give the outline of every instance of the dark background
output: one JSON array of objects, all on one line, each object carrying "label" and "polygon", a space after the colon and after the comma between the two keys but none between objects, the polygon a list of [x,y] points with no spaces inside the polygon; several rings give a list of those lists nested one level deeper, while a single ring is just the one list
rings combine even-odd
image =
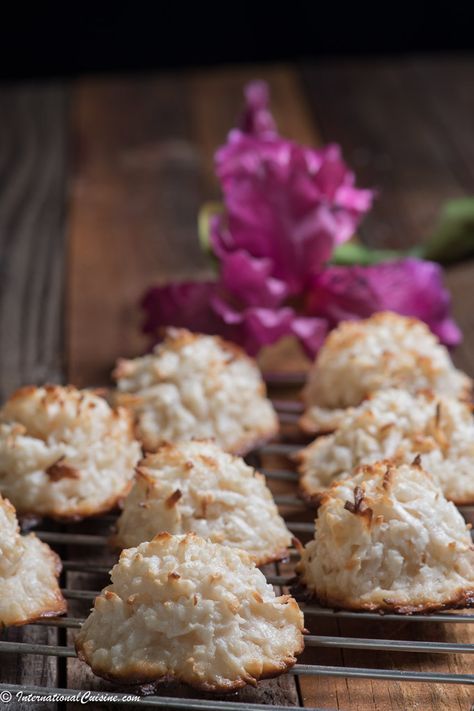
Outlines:
[{"label": "dark background", "polygon": [[71,76],[82,73],[137,71],[231,63],[310,59],[322,56],[389,54],[418,51],[464,51],[473,48],[473,12],[461,4],[443,2],[439,9],[428,4],[413,3],[405,7],[396,3],[382,3],[372,6],[366,3],[321,2],[251,3],[242,2],[211,4],[174,2],[166,3],[156,0],[152,3],[98,4],[94,7],[78,3],[51,4],[38,2],[22,6],[4,3],[0,13],[0,79]]}]

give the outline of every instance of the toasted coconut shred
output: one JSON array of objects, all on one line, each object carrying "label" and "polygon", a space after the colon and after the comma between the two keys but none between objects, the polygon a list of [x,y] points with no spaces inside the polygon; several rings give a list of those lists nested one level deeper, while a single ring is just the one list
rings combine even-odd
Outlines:
[{"label": "toasted coconut shred", "polygon": [[113,375],[117,382],[117,402],[132,409],[137,421],[137,435],[147,450],[153,451],[166,441],[178,441],[193,438],[213,438],[226,450],[240,455],[275,435],[278,430],[277,416],[266,394],[265,385],[255,362],[236,346],[216,337],[194,334],[186,330],[168,329],[164,342],[157,346],[152,354],[132,360],[119,360]]},{"label": "toasted coconut shred", "polygon": [[376,391],[396,387],[413,393],[423,390],[431,390],[437,394],[446,395],[462,400],[470,399],[472,392],[472,380],[455,368],[446,349],[424,323],[413,318],[409,318],[390,312],[380,312],[365,320],[343,322],[331,332],[319,353],[310,373],[303,395],[306,410],[300,421],[301,428],[310,433],[331,432],[339,426],[347,408],[357,406],[370,394]]},{"label": "toasted coconut shred", "polygon": [[291,542],[291,535],[278,511],[264,477],[238,457],[224,452],[214,443],[209,441],[193,441],[161,446],[157,453],[149,455],[139,464],[136,483],[125,501],[123,511],[118,521],[117,532],[113,539],[114,544],[123,548],[137,545],[152,538],[161,531],[177,534],[193,532],[212,541],[244,549],[259,566],[284,557]]},{"label": "toasted coconut shred", "polygon": [[58,585],[58,578],[61,571],[60,559],[50,548],[33,534],[21,537],[15,511],[9,500],[0,497],[0,624],[5,626],[26,624],[42,617],[61,615],[66,611],[67,607]]},{"label": "toasted coconut shred", "polygon": [[112,410],[104,399],[88,391],[80,391],[72,386],[23,387],[9,399],[0,412],[0,491],[13,502],[19,513],[53,517],[60,519],[76,519],[109,510],[129,492],[134,475],[134,468],[141,455],[139,443],[134,439],[131,417],[125,409]]},{"label": "toasted coconut shred", "polygon": [[115,682],[131,684],[148,684],[164,679],[180,680],[200,689],[219,692],[231,691],[248,684],[256,685],[257,679],[279,675],[292,666],[303,647],[303,615],[294,599],[287,595],[277,597],[263,575],[244,552],[207,541],[193,534],[175,536],[163,533],[150,542],[123,551],[111,574],[112,583],[96,598],[93,610],[81,629],[76,641],[77,654],[90,666],[95,674]]},{"label": "toasted coconut shred", "polygon": [[417,461],[412,465],[395,465],[388,461],[361,467],[353,477],[334,484],[322,497],[315,524],[315,538],[304,547],[297,569],[301,582],[321,604],[349,609],[385,610],[408,614],[445,608],[465,607],[474,605],[474,552],[469,528],[454,505],[446,500],[439,487],[423,470]]},{"label": "toasted coconut shred", "polygon": [[300,462],[300,486],[306,496],[315,497],[334,481],[349,477],[354,467],[388,458],[400,463],[411,463],[416,455],[420,455],[422,464],[441,488],[445,496],[458,505],[474,503],[474,422],[470,406],[453,398],[425,393],[414,395],[402,390],[390,389],[376,393],[358,407],[347,411],[341,421],[339,428],[334,434],[318,438],[295,456]]}]

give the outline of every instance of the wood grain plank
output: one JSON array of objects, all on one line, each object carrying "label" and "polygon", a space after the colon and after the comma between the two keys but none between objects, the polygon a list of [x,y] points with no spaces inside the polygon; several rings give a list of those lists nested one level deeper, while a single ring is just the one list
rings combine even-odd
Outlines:
[{"label": "wood grain plank", "polygon": [[1,271],[0,292],[0,397],[4,398],[15,388],[28,382],[56,381],[62,378],[62,310],[65,193],[66,189],[66,91],[60,87],[5,87],[0,92],[0,267]]},{"label": "wood grain plank", "polygon": [[362,233],[369,243],[381,246],[408,246],[423,239],[432,227],[440,206],[446,199],[462,195],[465,190],[457,179],[458,157],[453,152],[434,117],[426,114],[424,103],[427,86],[419,77],[412,61],[361,60],[314,65],[303,68],[303,76],[311,104],[325,140],[334,140],[341,143],[346,158],[356,171],[360,185],[377,187],[379,193],[374,209],[363,225]]},{"label": "wood grain plank", "polygon": [[442,56],[420,57],[411,63],[414,78],[418,86],[421,82],[425,87],[423,104],[420,108],[437,126],[439,131],[443,133],[445,142],[456,159],[452,165],[459,181],[465,186],[468,192],[472,192],[474,183],[474,134],[472,129],[474,112],[474,61],[472,55],[462,56]]},{"label": "wood grain plank", "polygon": [[105,382],[117,355],[135,355],[145,349],[147,341],[140,335],[138,303],[146,287],[160,279],[204,275],[207,266],[197,243],[196,216],[201,199],[199,155],[190,138],[190,116],[186,76],[80,82],[74,95],[72,116],[74,141],[76,148],[71,208],[68,357],[70,379],[77,384]]},{"label": "wood grain plank", "polygon": [[[7,86],[0,88],[0,396],[3,400],[14,389],[23,384],[63,380],[63,269],[65,236],[64,215],[66,196],[67,152],[67,91],[61,85]],[[57,685],[59,664],[55,658],[29,655],[0,654],[1,682],[24,684]],[[2,640],[57,644],[57,633],[54,627],[28,627],[2,630]],[[12,702],[8,708],[20,708],[19,704]]]},{"label": "wood grain plank", "polygon": [[[213,152],[224,138],[241,106],[243,84],[256,75],[269,80],[275,97],[276,114],[295,135],[310,135],[310,117],[301,112],[300,85],[294,73],[282,67],[268,70],[229,71],[101,81],[81,81],[75,91],[72,110],[75,153],[71,214],[68,302],[68,371],[70,380],[80,385],[104,382],[116,357],[140,353],[146,345],[139,333],[138,299],[145,288],[155,281],[206,275],[208,267],[197,243],[196,220],[199,206],[204,199],[215,196],[211,170]],[[263,682],[257,689],[245,689],[234,698],[298,706],[297,688],[292,677]],[[83,664],[71,659],[68,663],[68,684],[77,688],[89,688],[92,678]],[[68,584],[90,586],[88,576],[68,573]],[[94,679],[94,687],[104,684]]]},{"label": "wood grain plank", "polygon": [[[419,58],[412,64],[414,84],[424,86],[424,100],[421,107],[426,120],[433,121],[438,128],[440,139],[448,146],[453,159],[453,170],[459,183],[468,195],[474,194],[474,133],[472,129],[474,112],[474,61],[472,57]],[[464,341],[454,354],[456,364],[471,374],[474,374],[474,311],[473,307],[474,261],[450,267],[446,275],[447,284],[452,293],[454,314],[464,334]]]},{"label": "wood grain plank", "polygon": [[[360,184],[379,187],[380,193],[372,213],[364,223],[361,234],[368,243],[383,246],[409,246],[423,239],[433,226],[441,204],[450,198],[474,192],[472,173],[461,155],[463,143],[447,135],[448,120],[464,126],[463,136],[467,134],[465,110],[467,100],[464,89],[473,67],[472,60],[465,64],[462,78],[445,62],[406,60],[380,60],[330,62],[301,68],[307,96],[324,139],[340,142],[348,160],[356,170]],[[469,687],[348,680],[331,680],[322,684],[317,680],[302,678],[301,685],[305,705],[332,705],[346,709],[396,709],[400,708],[449,709],[467,708],[472,700]],[[345,665],[471,673],[473,668],[469,656],[377,654],[345,650],[341,656]],[[415,626],[403,621],[394,625],[388,623],[373,625],[343,622],[338,625],[341,634],[402,639],[430,639],[474,642],[474,630],[469,625],[429,625]],[[447,271],[447,282],[454,296],[454,313],[465,333],[465,343],[455,356],[456,361],[472,375],[474,371],[474,337],[472,307],[473,265],[463,265]],[[307,656],[314,662],[324,663],[328,654],[322,650],[307,650]],[[327,623],[314,622],[314,629],[327,630]],[[439,81],[439,67],[444,67],[444,81]],[[443,110],[443,121],[440,107],[449,104],[449,114]]]}]

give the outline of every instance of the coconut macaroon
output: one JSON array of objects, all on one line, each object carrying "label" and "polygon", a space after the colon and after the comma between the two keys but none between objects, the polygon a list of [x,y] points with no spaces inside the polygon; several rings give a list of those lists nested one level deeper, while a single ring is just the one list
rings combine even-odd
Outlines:
[{"label": "coconut macaroon", "polygon": [[303,616],[295,600],[287,595],[277,597],[261,572],[244,552],[204,540],[194,534],[175,536],[162,532],[154,540],[123,551],[111,574],[112,583],[96,598],[93,610],[79,632],[76,642],[77,655],[87,663],[95,674],[115,682],[130,684],[144,684],[166,679],[175,679],[207,691],[227,692],[249,684],[255,685],[258,679],[279,675],[293,665],[296,657],[303,649]]},{"label": "coconut macaroon", "polygon": [[44,387],[28,387],[20,389],[9,399],[0,411],[0,491],[10,499],[21,515],[49,516],[59,519],[77,519],[110,510],[127,494],[132,484],[134,468],[141,456],[141,449],[133,434],[133,425],[129,413],[123,409],[112,409],[105,400],[92,392],[78,390],[72,386],[49,385]]},{"label": "coconut macaroon", "polygon": [[278,430],[277,416],[270,402],[266,397],[266,389],[256,363],[238,347],[217,337],[195,334],[183,329],[168,329],[164,341],[155,348],[153,354],[131,360],[119,360],[113,374],[118,387],[117,402],[132,409],[136,418],[136,431],[146,450],[153,451],[166,441],[177,441],[194,438],[214,438],[225,450],[241,455],[274,436]]},{"label": "coconut macaroon", "polygon": [[446,396],[436,396],[427,392],[414,395],[402,390],[390,389],[376,393],[358,407],[345,412],[338,430],[333,434],[318,438],[310,445],[296,454],[295,458],[300,462],[300,486],[305,496],[315,498],[334,481],[349,477],[353,469],[362,464],[369,464],[382,459],[391,459],[399,463],[409,463],[420,453],[423,466],[440,486],[446,498],[459,505],[474,503],[474,422],[470,405]]},{"label": "coconut macaroon", "polygon": [[461,400],[470,400],[472,389],[472,380],[454,367],[447,350],[425,324],[415,318],[409,318],[390,312],[380,312],[365,320],[343,322],[331,332],[320,351],[310,372],[308,382],[303,391],[305,411],[300,421],[301,428],[308,433],[331,432],[339,426],[348,407],[357,406],[372,392],[393,387],[413,392],[427,389],[442,395],[448,395]]},{"label": "coconut macaroon", "polygon": [[356,610],[382,610],[405,614],[474,605],[474,552],[469,528],[454,505],[446,500],[440,489],[416,461],[411,465],[396,466],[389,462],[381,462],[361,467],[353,477],[333,484],[322,497],[315,524],[315,537],[303,550],[297,568],[300,580],[310,594],[324,605]]},{"label": "coconut macaroon", "polygon": [[32,533],[24,537],[20,535],[15,509],[9,501],[0,496],[0,625],[5,626],[26,624],[40,618],[59,615],[66,612],[67,607],[58,585],[58,578],[61,571],[60,559],[46,544],[42,542]]},{"label": "coconut macaroon", "polygon": [[138,466],[136,483],[125,501],[123,511],[118,521],[116,534],[112,540],[113,544],[123,548],[134,546],[151,539],[161,531],[177,534],[193,532],[209,540],[244,549],[258,566],[285,557],[292,537],[278,511],[264,477],[238,457],[224,452],[212,441],[192,441],[164,445],[154,454],[148,455]]}]

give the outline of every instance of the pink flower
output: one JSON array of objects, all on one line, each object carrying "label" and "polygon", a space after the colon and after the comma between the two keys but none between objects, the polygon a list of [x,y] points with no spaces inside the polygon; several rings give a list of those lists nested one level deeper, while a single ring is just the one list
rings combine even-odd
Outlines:
[{"label": "pink flower", "polygon": [[216,171],[221,184],[225,210],[211,219],[209,230],[210,245],[219,262],[219,271],[215,281],[191,282],[154,287],[147,292],[142,303],[146,316],[144,330],[157,339],[163,326],[180,326],[204,333],[217,334],[239,343],[251,354],[287,335],[295,335],[311,358],[315,355],[329,330],[341,320],[363,318],[381,310],[391,310],[423,319],[445,344],[454,345],[460,341],[460,331],[449,315],[450,297],[443,285],[441,268],[433,263],[411,258],[364,267],[328,266],[334,248],[349,239],[372,204],[373,192],[354,187],[354,176],[342,159],[339,147],[332,145],[317,150],[299,145],[279,136],[268,105],[268,86],[262,82],[254,82],[245,89],[246,105],[238,128],[230,132],[227,143],[216,153]]},{"label": "pink flower", "polygon": [[161,328],[168,326],[184,327],[194,331],[219,335],[236,342],[243,346],[249,354],[254,355],[263,347],[271,344],[288,335],[295,335],[309,354],[313,355],[322,343],[327,331],[326,320],[315,317],[307,318],[298,316],[290,306],[274,307],[267,307],[256,305],[244,305],[220,282],[192,282],[173,284],[150,288],[142,300],[142,307],[146,316],[144,332],[151,335],[155,340],[161,338]]},{"label": "pink flower", "polygon": [[303,293],[309,275],[320,269],[328,261],[335,246],[349,239],[372,203],[373,192],[354,187],[354,176],[342,159],[339,148],[333,145],[317,150],[299,145],[278,135],[268,107],[268,91],[266,85],[259,82],[248,86],[246,90],[246,107],[240,128],[230,132],[227,143],[216,152],[216,171],[221,184],[225,207],[225,214],[214,219],[210,235],[212,248],[220,259],[225,259],[226,254],[239,250],[259,259],[269,259],[271,276],[287,285],[289,293],[294,295]]},{"label": "pink flower", "polygon": [[213,217],[210,228],[211,245],[219,263],[219,275],[216,282],[174,284],[150,289],[142,302],[146,315],[145,331],[158,337],[161,326],[177,325],[208,333],[216,333],[241,343],[251,354],[287,335],[294,334],[309,354],[314,355],[328,331],[325,318],[298,315],[287,299],[303,295],[310,276],[327,262],[335,245],[348,239],[371,204],[372,192],[354,188],[354,177],[343,161],[337,145],[314,151],[279,136],[269,108],[268,86],[263,82],[253,82],[245,88],[246,105],[238,128],[230,132],[227,144],[216,153],[216,170],[222,186],[225,208],[224,216]]},{"label": "pink flower", "polygon": [[441,268],[437,263],[412,258],[382,263],[366,267],[358,266],[349,267],[332,266],[313,276],[311,287],[308,291],[307,310],[309,314],[327,319],[331,328],[341,320],[365,318],[378,311],[389,310],[424,320],[442,342],[449,346],[457,345],[462,339],[460,330],[450,315],[450,294],[443,285]]}]

